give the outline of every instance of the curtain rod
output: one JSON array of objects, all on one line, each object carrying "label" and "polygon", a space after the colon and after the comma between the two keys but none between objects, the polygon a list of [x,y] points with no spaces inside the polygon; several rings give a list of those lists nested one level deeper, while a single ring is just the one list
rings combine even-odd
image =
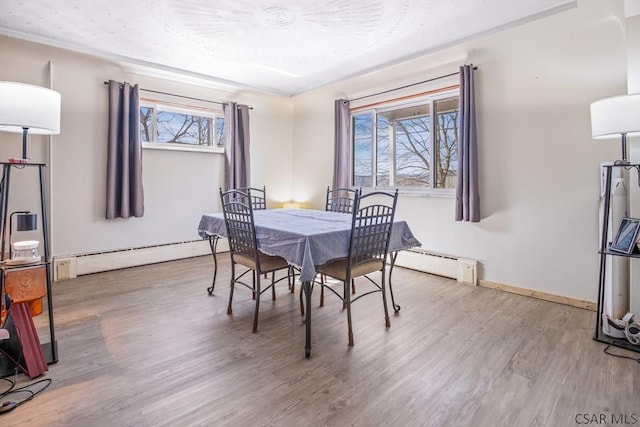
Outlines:
[{"label": "curtain rod", "polygon": [[[383,91],[376,93],[363,96],[349,100],[350,102],[359,100],[375,96],[380,95],[414,86],[441,79],[444,78],[453,76],[459,74],[460,71],[440,76],[414,83]],[[474,65],[473,69],[474,71],[478,69],[478,67]]]},{"label": "curtain rod", "polygon": [[[142,91],[149,92],[159,94],[177,97],[187,99],[204,102],[217,104],[221,105],[225,105],[226,103],[215,101],[207,100],[205,99],[192,97],[165,92],[148,89],[142,88],[139,89]],[[109,81],[104,81],[104,84],[107,85],[109,84]],[[249,109],[253,109],[253,107],[248,107]]]}]

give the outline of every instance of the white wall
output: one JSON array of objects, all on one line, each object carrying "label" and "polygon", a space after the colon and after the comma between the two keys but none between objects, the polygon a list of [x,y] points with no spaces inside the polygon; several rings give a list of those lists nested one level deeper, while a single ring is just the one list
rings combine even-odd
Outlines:
[{"label": "white wall", "polygon": [[[476,74],[478,130],[480,145],[482,222],[474,224],[453,222],[453,198],[401,197],[398,215],[407,220],[425,249],[479,259],[481,279],[595,302],[599,270],[597,249],[598,164],[619,157],[619,144],[591,140],[589,105],[594,100],[626,92],[626,59],[623,2],[616,0],[580,0],[577,8],[356,78],[288,99],[225,87],[203,87],[140,74],[110,61],[4,37],[0,37],[0,80],[19,81],[47,86],[47,61],[54,60],[54,88],[63,94],[62,133],[55,137],[50,165],[53,177],[53,252],[55,256],[194,239],[200,213],[218,210],[217,192],[222,176],[222,158],[215,155],[144,151],[145,218],[105,221],[104,211],[107,96],[103,81],[110,79],[138,82],[142,87],[220,101],[234,100],[251,105],[252,184],[266,185],[273,203],[292,198],[308,201],[309,207],[321,207],[332,175],[333,145],[333,100],[340,97],[351,98],[456,71],[459,64],[472,62],[480,68]],[[20,135],[0,133],[0,157],[20,154]],[[12,205],[33,190],[25,185],[21,194],[12,195]],[[32,146],[42,146],[44,138],[34,136]],[[43,156],[41,147],[33,157]]]},{"label": "white wall", "polygon": [[[252,185],[267,185],[270,204],[290,199],[292,151],[292,108],[289,98],[248,92],[230,87],[207,87],[181,83],[147,75],[112,62],[81,54],[0,36],[0,80],[16,81],[44,86],[48,85],[47,63],[53,59],[53,88],[62,94],[61,134],[55,137],[49,167],[52,172],[52,255],[59,256],[198,239],[197,228],[201,213],[220,211],[218,189],[223,183],[223,156],[218,154],[149,150],[143,150],[143,179],[145,199],[145,214],[143,218],[105,220],[106,157],[108,100],[106,87],[103,82],[110,79],[138,83],[144,88],[223,102],[231,100],[250,105]],[[21,200],[25,193],[35,193],[37,187],[29,185],[14,172],[12,176],[10,209],[31,209],[34,202]],[[0,133],[0,158],[19,157],[21,135]],[[45,138],[32,137],[34,161],[46,161]],[[153,96],[142,91],[142,96]]]},{"label": "white wall", "polygon": [[[321,207],[325,185],[331,182],[331,167],[318,167],[322,164],[330,165],[333,153],[333,128],[326,123],[333,123],[333,100],[342,97],[351,98],[456,71],[461,63],[473,63],[479,67],[476,77],[482,220],[477,224],[453,222],[454,200],[450,198],[404,196],[399,200],[398,215],[408,221],[414,233],[428,250],[478,259],[481,263],[480,279],[591,301],[597,298],[598,271],[597,220],[600,162],[618,158],[619,145],[591,139],[589,104],[596,99],[626,92],[626,61],[623,2],[616,1],[584,0],[574,9],[454,47],[431,57],[427,56],[374,73],[297,96],[294,100],[294,193],[315,190],[309,196],[311,206]],[[468,57],[453,64],[447,63],[466,53]]]}]

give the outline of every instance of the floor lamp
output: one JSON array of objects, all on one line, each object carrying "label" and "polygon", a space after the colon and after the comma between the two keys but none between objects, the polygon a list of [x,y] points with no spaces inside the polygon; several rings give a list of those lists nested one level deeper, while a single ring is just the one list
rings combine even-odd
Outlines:
[{"label": "floor lamp", "polygon": [[[43,87],[21,83],[1,81],[0,86],[0,131],[22,133],[22,156],[18,158],[9,158],[7,162],[0,162],[2,166],[2,179],[0,187],[0,225],[2,229],[0,241],[0,290],[6,291],[10,283],[20,285],[27,284],[32,288],[44,284],[47,298],[50,342],[40,344],[37,331],[32,327],[33,334],[24,336],[22,342],[24,357],[34,357],[34,363],[40,373],[47,368],[40,363],[44,349],[48,363],[57,363],[57,357],[51,289],[51,263],[49,251],[49,233],[48,228],[44,163],[30,163],[28,140],[29,134],[44,135],[60,134],[61,97],[60,93]],[[35,255],[22,258],[31,264],[27,267],[20,265],[11,265],[5,261],[5,246],[7,230],[7,219],[11,220],[8,215],[9,193],[11,171],[15,169],[37,169],[39,177],[40,202],[44,260]],[[24,314],[26,324],[33,325],[27,302],[20,302],[10,307],[10,311],[17,315]],[[36,219],[35,215],[26,218],[30,213],[26,211],[16,211],[25,218],[18,216],[18,229],[33,229]],[[12,230],[9,230],[10,239]],[[35,249],[29,245],[30,250]]]},{"label": "floor lamp", "polygon": [[640,134],[640,94],[625,95],[612,97],[593,102],[591,105],[591,115],[592,135],[594,139],[615,138],[621,138],[622,150],[622,159],[616,161],[616,164],[629,164],[627,153],[627,136],[637,135]]},{"label": "floor lamp", "polygon": [[22,133],[22,157],[18,159],[8,159],[12,162],[25,163],[29,160],[28,145],[28,134],[52,135],[60,133],[60,123],[61,97],[58,92],[43,87],[20,83],[2,81],[0,85],[0,131],[16,133]]}]

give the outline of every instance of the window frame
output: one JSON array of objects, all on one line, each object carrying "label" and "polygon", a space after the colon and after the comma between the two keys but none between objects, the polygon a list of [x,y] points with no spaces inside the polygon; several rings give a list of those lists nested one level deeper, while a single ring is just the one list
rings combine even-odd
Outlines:
[{"label": "window frame", "polygon": [[166,112],[204,117],[212,119],[212,132],[211,139],[213,144],[209,146],[199,145],[193,145],[181,143],[174,143],[151,141],[141,141],[142,148],[155,150],[178,151],[224,154],[225,150],[225,145],[220,146],[216,142],[217,118],[224,120],[224,112],[222,109],[218,110],[187,105],[184,105],[148,99],[140,99],[139,108],[145,107],[153,109],[152,129],[151,131],[155,138],[157,135],[157,112]]},{"label": "window frame", "polygon": [[374,191],[379,190],[386,191],[397,188],[402,194],[413,195],[427,195],[451,197],[455,196],[456,188],[435,188],[436,178],[435,169],[431,174],[429,187],[395,186],[393,182],[395,177],[395,160],[394,156],[395,144],[393,135],[389,134],[389,157],[390,167],[393,167],[393,173],[389,172],[390,185],[378,185],[378,118],[378,114],[409,107],[429,104],[429,111],[431,135],[430,140],[430,165],[436,165],[436,149],[439,148],[434,135],[436,127],[437,113],[435,106],[437,101],[454,97],[458,97],[458,115],[460,111],[460,93],[459,86],[447,88],[413,96],[409,99],[406,97],[378,102],[369,106],[353,107],[350,112],[351,138],[350,144],[351,156],[351,183],[355,186],[355,136],[354,117],[368,113],[373,114],[372,133],[372,169],[371,174],[373,183],[372,187],[362,187],[366,191]]}]

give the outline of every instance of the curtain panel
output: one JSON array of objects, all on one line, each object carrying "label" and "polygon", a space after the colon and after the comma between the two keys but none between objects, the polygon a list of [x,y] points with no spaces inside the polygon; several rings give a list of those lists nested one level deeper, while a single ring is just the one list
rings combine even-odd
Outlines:
[{"label": "curtain panel", "polygon": [[225,185],[227,189],[232,189],[250,187],[250,156],[249,107],[246,105],[239,105],[234,102],[230,102],[224,105],[225,127],[226,125],[225,136],[226,143],[225,154]]},{"label": "curtain panel", "polygon": [[333,180],[332,184],[334,189],[339,188],[351,188],[351,177],[350,117],[350,104],[348,100],[342,99],[335,100],[334,145],[334,163]]},{"label": "curtain panel", "polygon": [[132,86],[128,83],[121,83],[109,80],[109,89],[108,146],[107,169],[106,219],[138,217],[144,216],[144,201],[142,177],[142,150],[140,138],[139,93],[138,85]]},{"label": "curtain panel", "polygon": [[478,173],[478,154],[476,124],[474,82],[474,68],[472,64],[460,66],[460,114],[459,129],[458,166],[456,186],[456,197],[455,220],[459,221],[480,222],[480,203]]}]

